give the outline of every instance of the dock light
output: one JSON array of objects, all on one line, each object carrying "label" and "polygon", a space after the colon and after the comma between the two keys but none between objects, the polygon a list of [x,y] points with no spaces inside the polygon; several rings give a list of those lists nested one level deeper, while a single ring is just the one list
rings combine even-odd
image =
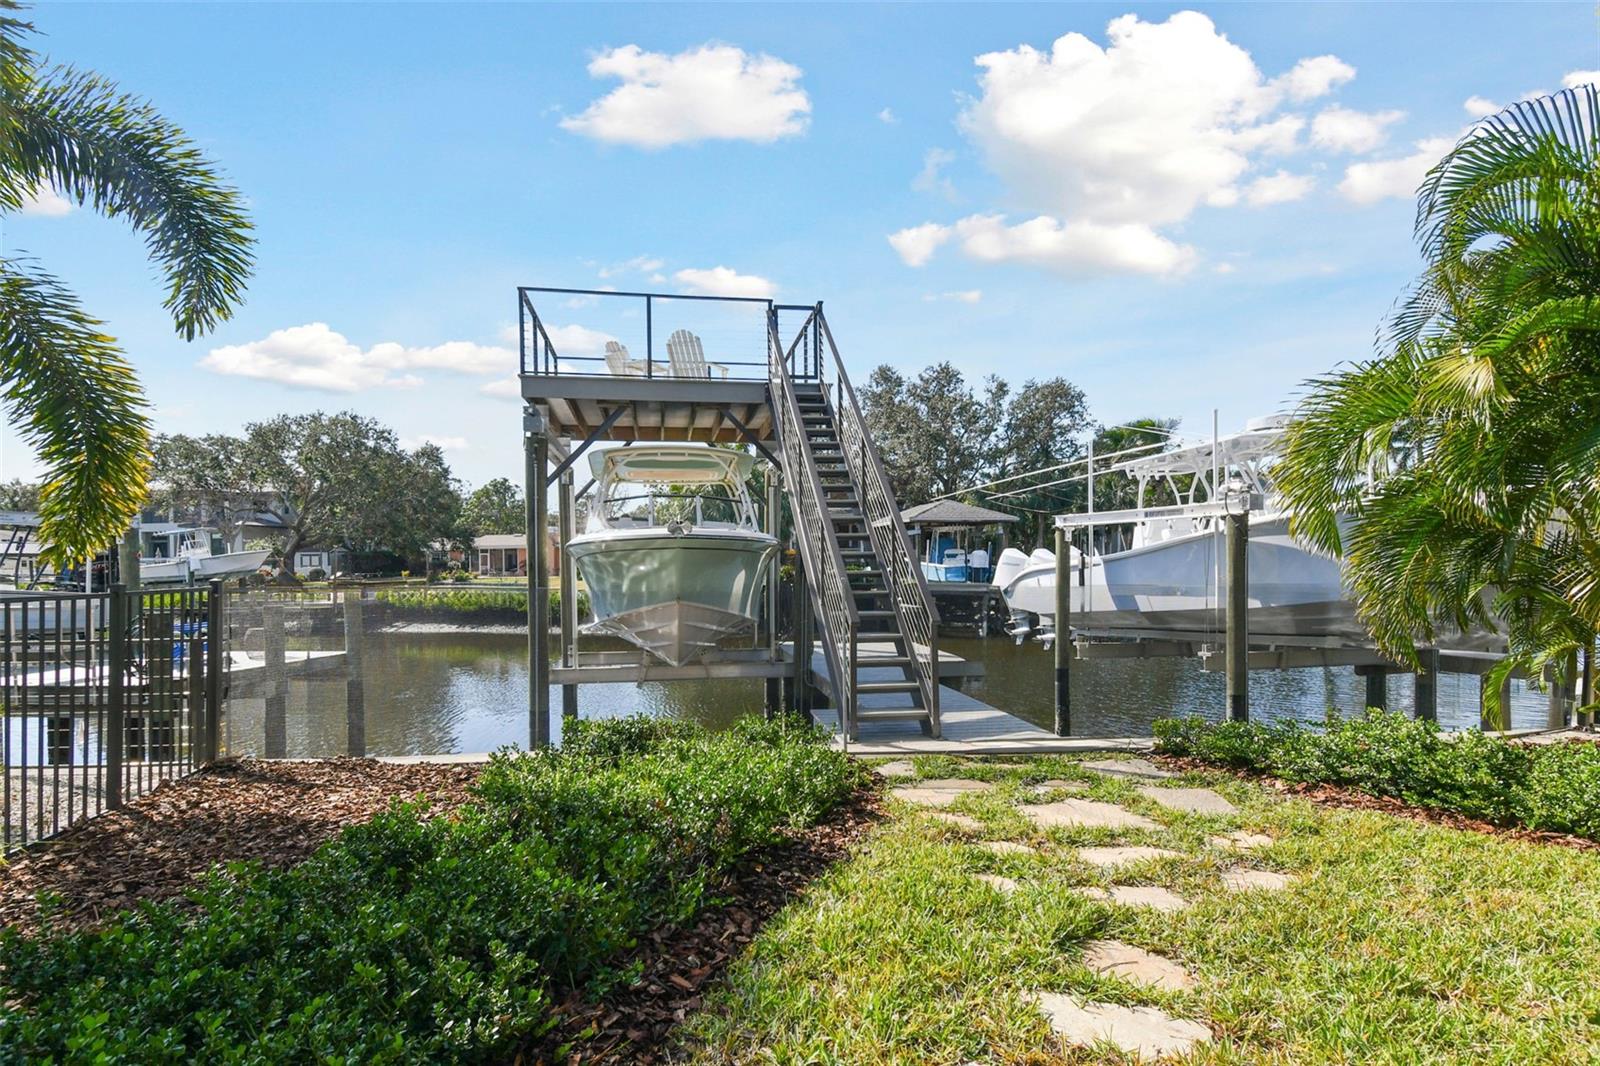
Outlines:
[{"label": "dock light", "polygon": [[1224,506],[1228,515],[1235,516],[1246,514],[1250,510],[1251,498],[1250,487],[1241,474],[1234,472],[1228,478],[1224,486],[1223,499]]}]

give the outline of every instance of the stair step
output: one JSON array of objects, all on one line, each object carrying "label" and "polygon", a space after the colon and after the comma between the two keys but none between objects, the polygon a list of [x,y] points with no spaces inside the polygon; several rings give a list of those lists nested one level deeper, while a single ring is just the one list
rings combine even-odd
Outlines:
[{"label": "stair step", "polygon": [[914,707],[903,708],[858,708],[856,712],[857,721],[875,721],[921,719],[927,719],[929,715],[927,709]]},{"label": "stair step", "polygon": [[899,668],[910,667],[914,665],[913,660],[909,657],[898,656],[881,658],[875,657],[868,659],[858,657],[858,668]]},{"label": "stair step", "polygon": [[895,612],[891,609],[867,609],[858,611],[858,615],[863,619],[891,619],[895,617]]},{"label": "stair step", "polygon": [[[921,685],[915,680],[897,680],[893,681],[858,681],[857,690],[859,694],[880,694],[917,691]],[[873,666],[879,665],[874,661]]]}]

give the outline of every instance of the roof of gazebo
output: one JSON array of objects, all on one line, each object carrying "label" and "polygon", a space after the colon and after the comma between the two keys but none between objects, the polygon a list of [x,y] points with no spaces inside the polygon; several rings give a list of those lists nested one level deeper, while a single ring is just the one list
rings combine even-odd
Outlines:
[{"label": "roof of gazebo", "polygon": [[908,523],[948,526],[978,526],[1017,522],[1017,516],[949,499],[917,505],[902,511],[902,520]]}]

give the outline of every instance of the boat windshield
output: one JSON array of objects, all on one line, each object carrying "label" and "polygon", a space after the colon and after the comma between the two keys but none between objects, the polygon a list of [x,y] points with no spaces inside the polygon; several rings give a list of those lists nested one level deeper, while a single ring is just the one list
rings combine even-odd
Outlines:
[{"label": "boat windshield", "polygon": [[601,513],[605,524],[611,528],[633,528],[683,523],[698,526],[738,527],[750,525],[747,500],[726,484],[697,485],[692,487],[639,484],[617,484],[603,502]]}]

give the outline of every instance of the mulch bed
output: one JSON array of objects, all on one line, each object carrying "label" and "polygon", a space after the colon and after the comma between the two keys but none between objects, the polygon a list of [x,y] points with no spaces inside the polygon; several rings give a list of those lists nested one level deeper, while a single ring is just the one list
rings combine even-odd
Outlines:
[{"label": "mulch bed", "polygon": [[557,1006],[555,1028],[515,1057],[518,1066],[598,1066],[602,1064],[646,1064],[666,1062],[675,1044],[674,1027],[701,1006],[705,988],[728,968],[752,941],[767,920],[803,894],[809,885],[832,865],[848,856],[882,815],[879,793],[865,788],[822,823],[745,862],[718,893],[723,902],[704,911],[692,926],[660,929],[646,937],[639,948],[617,964],[642,966],[640,979],[592,1001],[575,992]]},{"label": "mulch bed", "polygon": [[218,863],[252,859],[277,868],[301,861],[346,826],[367,821],[396,800],[427,796],[432,814],[446,813],[464,802],[480,768],[470,764],[389,764],[370,759],[343,758],[305,762],[228,760],[186,778],[164,784],[124,808],[95,817],[0,866],[0,924],[28,929],[38,917],[37,893],[50,892],[63,898],[55,919],[59,927],[89,926],[111,913],[145,901],[181,897],[197,878]]},{"label": "mulch bed", "polygon": [[1481,834],[1534,843],[1555,845],[1581,850],[1600,851],[1600,842],[1568,834],[1517,826],[1502,826],[1445,809],[1416,805],[1394,797],[1372,795],[1353,788],[1328,784],[1291,782],[1267,775],[1220,766],[1197,759],[1156,754],[1155,761],[1175,771],[1218,771],[1261,784],[1285,795],[1308,800],[1322,806],[1354,810],[1372,811]]}]

